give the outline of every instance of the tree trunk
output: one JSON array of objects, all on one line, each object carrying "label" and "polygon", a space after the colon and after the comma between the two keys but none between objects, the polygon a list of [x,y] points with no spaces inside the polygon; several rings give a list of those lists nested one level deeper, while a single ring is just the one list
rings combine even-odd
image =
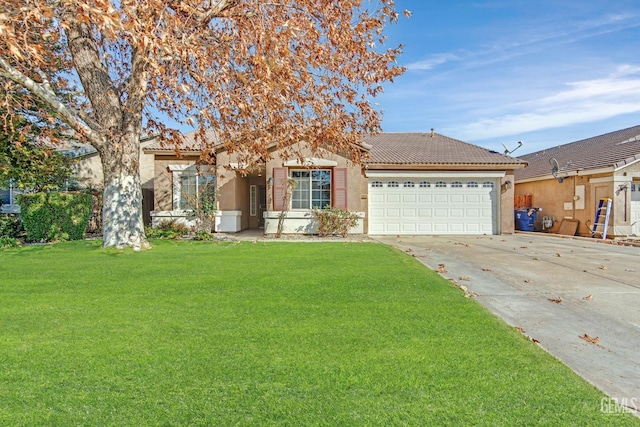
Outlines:
[{"label": "tree trunk", "polygon": [[120,144],[115,144],[120,150],[100,152],[104,174],[103,221],[103,246],[120,248],[132,247],[136,250],[145,249],[150,247],[144,231],[142,204],[142,191],[138,165],[139,161],[139,146],[136,136],[122,137]]}]

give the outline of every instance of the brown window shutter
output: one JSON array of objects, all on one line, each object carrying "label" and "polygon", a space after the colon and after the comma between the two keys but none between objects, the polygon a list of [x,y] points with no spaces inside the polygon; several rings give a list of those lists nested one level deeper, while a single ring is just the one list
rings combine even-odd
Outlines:
[{"label": "brown window shutter", "polygon": [[333,207],[340,209],[347,209],[347,168],[334,168],[332,176],[333,202]]},{"label": "brown window shutter", "polygon": [[284,202],[286,191],[287,168],[273,168],[273,207],[274,211],[280,211],[284,210]]}]

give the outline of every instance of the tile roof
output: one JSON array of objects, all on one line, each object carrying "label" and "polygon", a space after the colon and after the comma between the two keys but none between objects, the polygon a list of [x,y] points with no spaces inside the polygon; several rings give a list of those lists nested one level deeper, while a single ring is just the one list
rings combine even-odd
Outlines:
[{"label": "tile roof", "polygon": [[[199,152],[202,148],[202,141],[195,139],[199,131],[195,130],[183,134],[182,136],[183,140],[180,146],[180,151],[185,152]],[[145,151],[162,152],[173,153],[177,150],[173,144],[163,144],[158,138],[154,142],[145,147]],[[205,131],[205,137],[208,141],[212,141],[214,146],[221,145],[217,134],[214,130],[210,129]]]},{"label": "tile roof", "polygon": [[366,162],[370,165],[380,164],[403,165],[423,165],[427,164],[434,165],[485,165],[489,164],[510,166],[514,168],[521,168],[526,164],[524,161],[493,151],[436,133],[424,132],[426,133],[384,133],[365,137],[364,142],[372,146],[369,152],[370,157]]},{"label": "tile roof", "polygon": [[555,158],[559,164],[561,173],[570,171],[621,167],[628,163],[640,159],[640,125],[629,128],[562,145],[521,156],[518,158],[528,162],[529,166],[524,169],[516,171],[515,176],[516,181],[550,175],[551,171],[550,159]]}]

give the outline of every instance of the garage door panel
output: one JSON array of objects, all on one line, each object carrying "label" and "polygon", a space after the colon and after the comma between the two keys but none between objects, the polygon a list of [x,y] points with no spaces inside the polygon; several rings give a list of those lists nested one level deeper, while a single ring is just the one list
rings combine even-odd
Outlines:
[{"label": "garage door panel", "polygon": [[[494,180],[494,188],[480,187],[452,187],[452,182],[461,180],[450,178],[439,179],[434,178],[430,179],[431,187],[417,185],[420,179],[411,180],[417,184],[413,187],[402,185],[407,180],[398,178],[378,179],[383,185],[369,188],[369,233],[374,234],[397,234],[401,235],[428,234],[491,234],[495,232],[497,221],[495,220],[497,208],[495,187],[499,184]],[[393,181],[400,182],[400,187],[388,186]],[[473,181],[486,182],[486,178],[474,178]],[[441,186],[435,188],[435,182],[444,182]]]},{"label": "garage door panel", "polygon": [[434,211],[434,218],[448,218],[449,214],[449,210],[445,208],[435,208]]},{"label": "garage door panel", "polygon": [[400,216],[400,209],[394,208],[389,208],[391,209],[386,209],[385,216],[388,218],[399,218]]},{"label": "garage door panel", "polygon": [[413,194],[408,194],[410,195],[403,195],[402,198],[402,202],[405,203],[416,203],[417,195]]},{"label": "garage door panel", "polygon": [[433,198],[433,202],[436,203],[448,203],[449,199],[448,194],[435,194]]}]

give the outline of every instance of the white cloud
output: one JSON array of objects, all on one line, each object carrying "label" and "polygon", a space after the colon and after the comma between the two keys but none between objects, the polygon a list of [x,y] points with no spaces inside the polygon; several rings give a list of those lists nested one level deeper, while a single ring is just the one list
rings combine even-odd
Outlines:
[{"label": "white cloud", "polygon": [[640,66],[623,65],[606,78],[566,83],[567,89],[552,96],[531,100],[516,107],[521,112],[511,113],[505,112],[514,106],[504,106],[504,114],[491,117],[480,118],[468,124],[456,128],[457,133],[462,139],[476,140],[501,137],[595,121],[630,113],[640,112]]},{"label": "white cloud", "polygon": [[460,56],[456,54],[452,53],[439,53],[441,54],[436,54],[426,59],[408,64],[406,65],[409,70],[431,70],[438,66],[448,62],[461,60]]}]

